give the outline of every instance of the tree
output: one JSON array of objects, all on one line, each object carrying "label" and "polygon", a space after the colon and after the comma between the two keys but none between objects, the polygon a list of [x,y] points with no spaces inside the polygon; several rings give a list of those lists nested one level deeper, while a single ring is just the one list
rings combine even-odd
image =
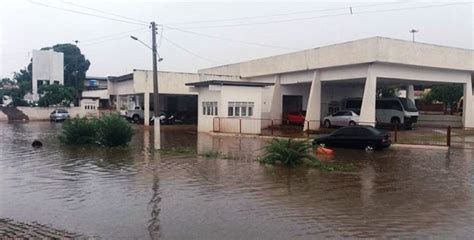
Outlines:
[{"label": "tree", "polygon": [[451,114],[453,114],[453,110],[454,110],[453,106],[463,95],[463,85],[461,84],[447,84],[443,85],[438,85],[432,86],[432,87],[429,93],[427,94],[426,99],[429,101],[438,101],[444,103],[445,114],[447,111],[447,107],[450,106],[451,110]]},{"label": "tree", "polygon": [[67,106],[71,104],[74,100],[76,95],[76,91],[73,87],[61,85],[54,84],[52,85],[43,85],[38,89],[38,93],[41,94],[38,104],[45,107],[52,105],[62,105]]},{"label": "tree", "polygon": [[14,73],[13,79],[15,80],[17,85],[20,90],[19,94],[21,95],[20,98],[23,98],[25,94],[26,94],[32,91],[32,64],[30,63],[26,69],[22,69],[19,71]]}]

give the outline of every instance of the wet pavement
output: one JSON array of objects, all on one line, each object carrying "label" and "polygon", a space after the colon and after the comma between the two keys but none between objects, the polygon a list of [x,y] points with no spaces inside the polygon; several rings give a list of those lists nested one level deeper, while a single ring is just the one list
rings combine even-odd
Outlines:
[{"label": "wet pavement", "polygon": [[[177,147],[194,149],[201,153],[214,149],[225,154],[216,159],[197,156],[163,155],[150,153],[151,134],[137,126],[137,132],[128,148],[110,149],[95,147],[71,147],[60,144],[56,136],[63,124],[45,122],[9,123],[1,122],[0,127],[0,217],[28,223],[36,222],[72,232],[109,239],[303,239],[332,238],[429,238],[450,239],[455,238],[472,239],[474,235],[472,224],[474,220],[474,169],[473,164],[474,154],[472,150],[441,150],[391,147],[385,151],[369,153],[363,151],[336,149],[336,155],[322,160],[354,163],[357,169],[348,173],[326,172],[303,168],[290,169],[262,165],[255,161],[267,139],[253,138],[220,137],[197,133],[193,126],[163,126],[162,140],[164,148]],[[33,149],[30,144],[35,139],[43,140],[43,148]]]}]

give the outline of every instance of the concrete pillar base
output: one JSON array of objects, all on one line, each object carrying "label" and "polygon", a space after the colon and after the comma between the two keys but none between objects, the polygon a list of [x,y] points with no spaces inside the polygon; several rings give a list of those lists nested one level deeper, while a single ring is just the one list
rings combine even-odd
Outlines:
[{"label": "concrete pillar base", "polygon": [[376,120],[376,93],[377,77],[373,70],[373,65],[371,64],[368,68],[366,81],[365,84],[363,96],[359,122],[360,125],[364,125],[375,126]]},{"label": "concrete pillar base", "polygon": [[313,78],[308,99],[308,104],[307,109],[303,131],[314,130],[319,130],[320,126],[321,112],[321,87],[320,72],[318,71],[314,71]]}]

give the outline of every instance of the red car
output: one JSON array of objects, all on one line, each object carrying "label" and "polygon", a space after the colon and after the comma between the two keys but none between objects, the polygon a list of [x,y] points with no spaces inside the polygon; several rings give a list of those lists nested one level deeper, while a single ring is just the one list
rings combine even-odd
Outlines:
[{"label": "red car", "polygon": [[291,112],[287,114],[287,119],[290,124],[303,124],[305,120],[306,111],[302,111],[298,112]]}]

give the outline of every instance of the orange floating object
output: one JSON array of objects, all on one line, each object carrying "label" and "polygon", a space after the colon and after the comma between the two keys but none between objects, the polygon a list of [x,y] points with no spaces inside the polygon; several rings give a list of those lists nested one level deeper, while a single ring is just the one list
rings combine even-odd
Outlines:
[{"label": "orange floating object", "polygon": [[330,155],[334,154],[334,151],[331,149],[323,147],[318,147],[316,150],[316,152],[317,154]]}]

